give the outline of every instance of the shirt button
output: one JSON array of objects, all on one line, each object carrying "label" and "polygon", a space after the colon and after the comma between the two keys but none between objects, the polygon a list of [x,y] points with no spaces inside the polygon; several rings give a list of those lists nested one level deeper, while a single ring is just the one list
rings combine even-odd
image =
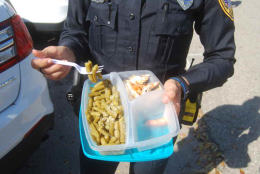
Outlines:
[{"label": "shirt button", "polygon": [[180,27],[178,27],[177,30],[177,32],[181,33],[182,32],[182,28]]},{"label": "shirt button", "polygon": [[133,52],[133,47],[129,46],[128,49],[129,52]]},{"label": "shirt button", "polygon": [[96,21],[98,20],[98,17],[96,16],[95,15],[93,20]]},{"label": "shirt button", "polygon": [[130,20],[134,20],[135,19],[135,15],[132,13],[131,12],[129,16]]}]

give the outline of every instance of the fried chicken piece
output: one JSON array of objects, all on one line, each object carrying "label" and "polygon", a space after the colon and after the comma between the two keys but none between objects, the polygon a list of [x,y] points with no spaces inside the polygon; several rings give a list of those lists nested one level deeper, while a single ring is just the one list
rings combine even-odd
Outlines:
[{"label": "fried chicken piece", "polygon": [[139,75],[141,76],[133,75],[129,78],[129,81],[134,84],[138,84],[143,85],[147,83],[149,79],[150,75],[148,74],[144,74],[146,75]]},{"label": "fried chicken piece", "polygon": [[147,93],[145,92],[149,92],[159,87],[159,82],[152,82],[154,83],[150,83],[144,86],[142,90],[142,94]]}]

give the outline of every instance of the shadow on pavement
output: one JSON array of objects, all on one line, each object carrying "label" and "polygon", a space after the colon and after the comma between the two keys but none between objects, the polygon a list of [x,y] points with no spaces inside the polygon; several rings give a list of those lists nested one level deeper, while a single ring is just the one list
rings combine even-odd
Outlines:
[{"label": "shadow on pavement", "polygon": [[206,174],[212,172],[217,173],[217,171],[225,170],[225,167],[235,168],[239,169],[247,167],[251,159],[248,153],[248,146],[260,136],[260,116],[259,112],[260,106],[260,97],[255,97],[239,105],[226,105],[220,106],[202,116],[193,127],[190,127],[187,134],[181,133],[178,138],[175,152],[169,161],[166,171],[167,174]]}]

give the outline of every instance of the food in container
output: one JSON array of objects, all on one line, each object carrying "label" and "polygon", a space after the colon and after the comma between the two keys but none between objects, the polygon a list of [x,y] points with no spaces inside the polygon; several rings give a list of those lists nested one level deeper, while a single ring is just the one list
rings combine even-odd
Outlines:
[{"label": "food in container", "polygon": [[132,75],[127,79],[124,82],[127,89],[127,91],[131,99],[134,99],[145,93],[149,92],[153,90],[160,89],[160,83],[159,81],[155,82],[149,82],[150,75],[149,74],[146,74],[142,75]]},{"label": "food in container", "polygon": [[119,92],[117,91],[115,86],[113,86],[109,80],[104,80],[97,83],[90,91],[88,100],[88,104],[87,108],[86,113],[87,120],[90,128],[90,133],[93,140],[99,145],[106,145],[125,144],[125,124],[124,113],[123,108],[121,104]]}]

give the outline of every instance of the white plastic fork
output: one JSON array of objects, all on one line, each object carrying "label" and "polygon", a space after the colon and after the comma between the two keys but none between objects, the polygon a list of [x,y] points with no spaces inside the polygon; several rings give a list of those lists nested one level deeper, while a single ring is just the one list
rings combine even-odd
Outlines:
[{"label": "white plastic fork", "polygon": [[[53,63],[58,64],[69,66],[71,66],[75,67],[76,70],[81,74],[92,74],[92,72],[87,72],[85,67],[80,66],[77,64],[73,62],[59,60],[55,59],[51,59]],[[97,73],[103,72],[102,71],[104,66],[102,65],[103,66],[99,66],[98,69]]]}]

